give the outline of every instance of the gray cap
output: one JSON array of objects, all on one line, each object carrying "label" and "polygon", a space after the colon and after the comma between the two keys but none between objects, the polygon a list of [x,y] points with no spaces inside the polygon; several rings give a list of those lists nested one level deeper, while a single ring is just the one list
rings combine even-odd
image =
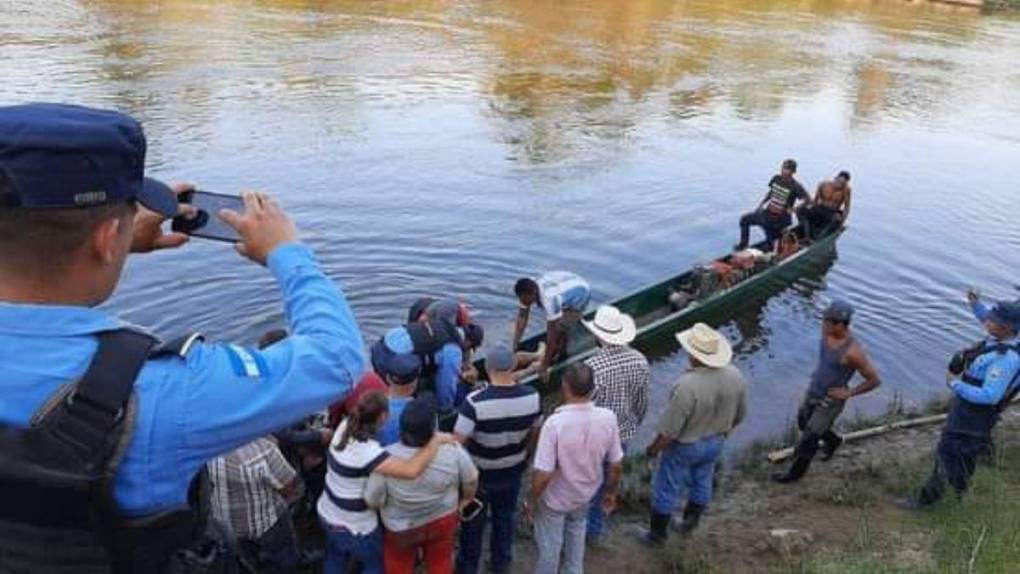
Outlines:
[{"label": "gray cap", "polygon": [[491,372],[507,372],[512,371],[515,365],[515,357],[512,351],[506,345],[498,345],[487,352],[485,359],[485,365],[487,370]]},{"label": "gray cap", "polygon": [[842,300],[835,300],[825,310],[823,313],[823,319],[837,321],[847,323],[851,320],[854,310],[852,306],[849,302]]}]

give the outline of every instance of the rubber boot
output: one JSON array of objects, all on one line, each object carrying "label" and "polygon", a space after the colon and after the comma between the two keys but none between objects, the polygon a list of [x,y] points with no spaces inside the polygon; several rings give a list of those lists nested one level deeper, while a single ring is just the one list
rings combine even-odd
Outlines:
[{"label": "rubber boot", "polygon": [[837,450],[843,444],[843,438],[832,431],[828,431],[823,437],[824,445],[820,460],[824,462],[831,460]]},{"label": "rubber boot", "polygon": [[682,523],[680,524],[679,531],[682,536],[690,536],[692,532],[696,529],[704,512],[706,507],[689,501],[684,510]]},{"label": "rubber boot", "polygon": [[777,473],[772,476],[773,480],[778,483],[792,483],[800,480],[806,473],[811,463],[813,457],[799,454],[795,459],[789,470],[785,473]]},{"label": "rubber boot", "polygon": [[664,545],[668,538],[668,530],[671,519],[671,515],[667,514],[660,514],[653,511],[650,518],[650,529],[639,529],[637,536],[640,542],[648,546],[655,547],[659,547]]}]

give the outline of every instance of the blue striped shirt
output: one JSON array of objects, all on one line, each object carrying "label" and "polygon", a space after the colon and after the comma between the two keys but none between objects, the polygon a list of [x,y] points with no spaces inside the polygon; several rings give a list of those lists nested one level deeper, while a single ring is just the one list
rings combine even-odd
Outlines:
[{"label": "blue striped shirt", "polygon": [[502,476],[516,476],[526,468],[527,452],[527,439],[532,428],[536,428],[541,422],[541,399],[537,390],[529,385],[501,386],[491,385],[468,395],[461,407],[454,431],[458,434],[469,438],[467,449],[475,464],[482,473],[484,479],[489,480]]}]

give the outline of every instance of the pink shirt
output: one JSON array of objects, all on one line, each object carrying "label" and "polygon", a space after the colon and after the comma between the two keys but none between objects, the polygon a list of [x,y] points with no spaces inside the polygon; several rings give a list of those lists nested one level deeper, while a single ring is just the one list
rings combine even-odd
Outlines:
[{"label": "pink shirt", "polygon": [[617,418],[613,412],[588,402],[560,406],[542,428],[534,460],[535,470],[553,473],[553,477],[543,494],[542,502],[551,509],[560,512],[571,512],[588,504],[603,480],[605,462],[616,463],[622,461],[623,455]]}]

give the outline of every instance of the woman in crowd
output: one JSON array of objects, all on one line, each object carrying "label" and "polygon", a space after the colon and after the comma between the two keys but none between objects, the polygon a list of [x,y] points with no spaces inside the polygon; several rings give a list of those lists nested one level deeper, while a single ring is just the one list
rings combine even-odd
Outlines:
[{"label": "woman in crowd", "polygon": [[325,573],[330,574],[346,574],[350,562],[360,562],[365,574],[383,574],[383,537],[376,510],[368,507],[364,498],[366,482],[372,472],[396,478],[412,479],[421,475],[436,455],[441,445],[452,440],[449,434],[437,434],[412,457],[404,459],[390,456],[375,438],[386,421],[388,412],[388,399],[382,392],[371,392],[361,397],[354,410],[338,429],[328,452],[328,469],[324,491],[316,507],[326,535]]},{"label": "woman in crowd", "polygon": [[[365,498],[370,506],[381,508],[381,517],[386,528],[384,548],[386,574],[412,574],[417,556],[421,551],[428,574],[450,574],[453,570],[453,548],[459,522],[458,509],[474,499],[479,475],[466,451],[458,444],[443,446],[426,471],[418,478],[410,480],[375,472],[367,483]],[[386,447],[395,457],[411,460],[419,458],[424,445],[433,444],[436,425],[436,407],[430,400],[421,398],[411,401],[400,416],[400,442]]]}]

